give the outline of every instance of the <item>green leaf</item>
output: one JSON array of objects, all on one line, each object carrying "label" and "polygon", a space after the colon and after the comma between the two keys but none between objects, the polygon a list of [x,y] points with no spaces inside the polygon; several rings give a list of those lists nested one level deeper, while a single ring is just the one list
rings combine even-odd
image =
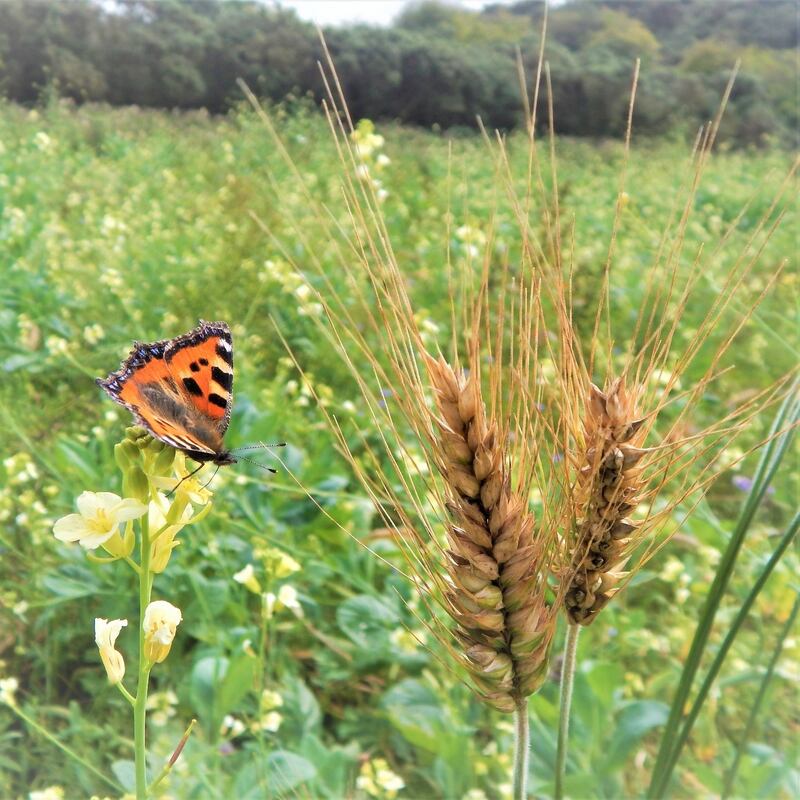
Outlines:
[{"label": "green leaf", "polygon": [[252,690],[254,677],[258,659],[243,653],[234,660],[229,662],[226,672],[219,686],[217,700],[214,707],[220,718],[236,708],[244,696]]},{"label": "green leaf", "polygon": [[126,791],[135,792],[136,785],[135,762],[128,760],[117,760],[112,763],[111,770],[119,782]]},{"label": "green leaf", "polygon": [[319,727],[321,719],[321,711],[316,698],[303,681],[299,679],[295,679],[288,682],[282,693],[285,706],[280,710],[285,712],[287,718],[281,730],[290,732],[300,740]]},{"label": "green leaf", "polygon": [[447,750],[453,738],[458,736],[458,732],[445,708],[440,705],[436,696],[430,689],[413,679],[408,679],[399,683],[384,695],[382,706],[386,709],[388,718],[392,725],[407,741],[429,752],[439,754]]},{"label": "green leaf", "polygon": [[399,615],[391,606],[374,597],[365,594],[350,598],[337,608],[337,622],[342,631],[360,648],[370,655],[372,660],[377,660],[389,653],[389,632],[397,627],[400,621]]},{"label": "green leaf", "polygon": [[605,773],[615,770],[623,764],[630,753],[647,733],[655,728],[666,724],[670,708],[665,703],[651,700],[643,700],[630,703],[621,711],[615,722],[613,737],[609,750],[605,752],[600,760],[600,765]]},{"label": "green leaf", "polygon": [[269,796],[278,797],[296,788],[301,784],[314,779],[318,773],[315,766],[305,758],[289,751],[281,750],[272,753],[267,757],[266,766]]},{"label": "green leaf", "polygon": [[197,661],[192,670],[190,680],[190,699],[196,711],[204,720],[213,737],[219,727],[219,723],[224,715],[217,707],[217,698],[218,690],[225,678],[229,665],[229,661],[226,657],[210,656]]}]

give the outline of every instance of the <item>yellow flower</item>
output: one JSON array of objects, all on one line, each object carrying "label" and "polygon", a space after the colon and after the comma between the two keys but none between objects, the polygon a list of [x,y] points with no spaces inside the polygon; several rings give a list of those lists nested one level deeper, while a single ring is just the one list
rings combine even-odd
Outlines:
[{"label": "yellow flower", "polygon": [[261,696],[260,705],[262,711],[267,711],[283,706],[283,701],[282,696],[276,692],[268,689],[264,689]]},{"label": "yellow flower", "polygon": [[118,531],[120,523],[141,517],[147,510],[146,506],[137,500],[130,498],[123,499],[114,493],[85,491],[77,499],[78,514],[70,514],[56,521],[53,529],[56,539],[65,542],[77,542],[86,549],[94,549],[111,539]]},{"label": "yellow flower", "polygon": [[122,655],[115,648],[115,642],[122,628],[128,625],[128,621],[119,619],[110,621],[102,618],[95,618],[95,641],[98,647],[101,659],[105,668],[110,682],[115,685],[121,681],[125,673],[125,665]]},{"label": "yellow flower", "polygon": [[205,485],[207,478],[198,477],[188,477],[190,473],[185,466],[185,456],[181,453],[176,453],[174,463],[175,477],[152,476],[151,480],[154,486],[158,489],[169,493],[174,491],[178,497],[184,497],[195,506],[205,506],[214,495]]},{"label": "yellow flower", "polygon": [[174,539],[181,529],[192,520],[192,506],[186,505],[179,521],[174,524],[168,524],[168,518],[171,510],[165,496],[158,494],[155,500],[150,502],[148,516],[151,541],[150,550],[150,570],[156,573],[163,572],[167,565],[173,549],[180,544]]},{"label": "yellow flower", "polygon": [[263,549],[257,548],[253,553],[263,561],[266,572],[274,578],[279,579],[283,578],[301,569],[301,565],[297,561],[287,554],[276,548],[269,548]]},{"label": "yellow flower", "polygon": [[168,654],[175,636],[177,627],[182,619],[181,610],[166,601],[154,601],[149,604],[145,611],[143,625],[145,636],[145,655],[148,661],[155,663],[163,662]]},{"label": "yellow flower", "polygon": [[260,584],[255,576],[253,564],[248,564],[241,570],[233,575],[233,579],[237,582],[243,585],[250,591],[257,594],[262,590]]}]

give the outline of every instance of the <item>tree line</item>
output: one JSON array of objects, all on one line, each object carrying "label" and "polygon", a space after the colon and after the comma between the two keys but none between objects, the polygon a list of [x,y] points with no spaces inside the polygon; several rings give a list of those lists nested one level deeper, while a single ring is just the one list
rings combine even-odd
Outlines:
[{"label": "tree line", "polygon": [[[638,132],[656,134],[681,127],[691,131],[713,116],[734,62],[742,61],[726,123],[726,137],[740,144],[759,144],[773,137],[792,142],[799,126],[796,84],[798,66],[796,5],[792,0],[574,0],[549,11],[545,53],[550,69],[557,132],[585,136],[617,136],[624,130],[634,59],[643,60],[634,121]],[[249,0],[60,0],[1,0],[0,5],[0,91],[12,101],[34,103],[50,90],[78,101],[171,108],[203,108],[221,114],[242,98],[235,81],[242,78],[261,96],[278,102],[291,94],[324,93],[316,62],[324,57],[316,30],[290,11]],[[470,12],[434,1],[409,6],[389,28],[350,25],[324,31],[353,115],[425,126],[474,127],[477,115],[490,127],[510,129],[523,123],[516,59],[521,51],[528,76],[533,78],[544,9],[541,0],[526,0],[511,6],[489,6],[482,12]]]}]

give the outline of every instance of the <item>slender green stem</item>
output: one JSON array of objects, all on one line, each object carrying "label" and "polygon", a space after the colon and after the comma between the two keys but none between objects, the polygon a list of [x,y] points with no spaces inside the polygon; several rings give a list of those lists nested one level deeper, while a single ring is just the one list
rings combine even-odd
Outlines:
[{"label": "slender green stem", "polygon": [[569,624],[567,630],[561,675],[560,690],[560,711],[557,744],[555,787],[554,797],[559,800],[563,797],[568,744],[569,721],[575,673],[577,646],[581,626]]},{"label": "slender green stem", "polygon": [[680,730],[671,759],[668,763],[668,770],[672,771],[688,738],[705,701],[731,647],[733,642],[746,619],[761,590],[784,553],[800,530],[800,512],[798,512],[784,534],[778,546],[773,552],[747,596],[731,625],[712,662],[683,725]]},{"label": "slender green stem", "polygon": [[145,642],[144,619],[146,609],[150,601],[152,578],[150,570],[150,548],[149,523],[146,514],[141,520],[139,591],[139,668],[137,689],[134,706],[135,773],[136,777],[136,800],[147,800],[146,746],[146,706],[150,665],[145,656]]},{"label": "slender green stem", "polygon": [[112,787],[117,791],[122,791],[122,787],[115,781],[105,775],[94,766],[73,750],[64,744],[37,721],[21,709],[18,705],[14,704],[9,706],[13,712],[40,735],[49,741],[69,757],[81,765],[108,785]]},{"label": "slender green stem", "polygon": [[756,718],[759,712],[768,687],[782,652],[785,640],[793,628],[800,609],[800,595],[797,595],[789,616],[779,636],[771,659],[761,683],[743,731],[742,736],[736,747],[736,752],[734,760],[726,775],[725,784],[721,793],[722,800],[730,796],[738,770],[742,754],[753,729]]},{"label": "slender green stem", "polygon": [[[792,427],[800,417],[800,402],[797,391],[800,380],[796,380],[777,413],[770,431],[768,444],[764,448],[753,479],[753,484],[722,558],[703,609],[670,711],[661,741],[647,797],[652,800],[663,796],[682,747],[677,744],[677,736],[691,689],[710,635],[714,619],[730,579],[739,552],[757,509],[789,445],[794,431]],[[789,428],[782,435],[776,436],[780,431]]]},{"label": "slender green stem", "polygon": [[120,681],[119,683],[115,684],[117,689],[118,689],[125,699],[129,702],[131,706],[135,706],[135,699]]},{"label": "slender green stem", "polygon": [[530,737],[528,711],[528,697],[520,698],[514,711],[515,733],[515,742],[513,772],[513,787],[512,794],[513,800],[525,800],[527,796],[527,783],[529,764]]}]

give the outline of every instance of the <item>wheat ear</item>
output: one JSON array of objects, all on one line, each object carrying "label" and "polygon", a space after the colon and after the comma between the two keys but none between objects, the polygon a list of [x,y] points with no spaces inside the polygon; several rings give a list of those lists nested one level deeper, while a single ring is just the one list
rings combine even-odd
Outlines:
[{"label": "wheat ear", "polygon": [[587,397],[584,421],[585,449],[578,479],[577,500],[578,504],[577,533],[567,574],[569,583],[565,596],[565,609],[571,624],[589,625],[617,591],[616,584],[623,575],[631,535],[638,526],[626,516],[640,503],[642,487],[640,461],[647,451],[639,446],[644,435],[643,418],[637,416],[635,393],[626,390],[624,379],[615,379],[605,393],[592,383]]},{"label": "wheat ear", "polygon": [[443,358],[425,357],[436,398],[439,455],[447,489],[447,507],[449,514],[447,569],[452,584],[445,601],[449,612],[457,624],[456,635],[464,648],[465,662],[484,701],[505,712],[512,711],[521,699],[537,691],[546,676],[548,652],[556,620],[545,600],[545,581],[542,566],[544,548],[535,544],[535,519],[528,509],[527,499],[512,489],[510,466],[499,427],[487,417],[478,378],[474,372],[455,371]]}]

